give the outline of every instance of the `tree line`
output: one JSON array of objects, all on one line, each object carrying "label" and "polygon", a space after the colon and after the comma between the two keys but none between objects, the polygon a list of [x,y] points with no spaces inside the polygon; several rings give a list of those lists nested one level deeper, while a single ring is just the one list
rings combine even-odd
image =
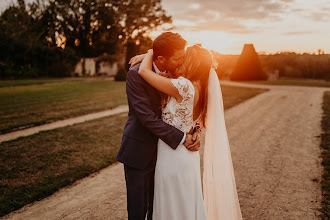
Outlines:
[{"label": "tree line", "polygon": [[[272,74],[278,74],[279,77],[284,78],[298,78],[321,79],[330,80],[330,54],[318,53],[320,54],[310,54],[306,53],[302,54],[291,52],[281,52],[267,55],[261,54],[258,55],[263,72],[269,75]],[[223,55],[213,51],[213,55],[219,64],[217,70],[219,77],[224,78],[230,78],[231,74],[235,69],[240,55]]]},{"label": "tree line", "polygon": [[303,54],[299,54],[292,52],[284,52],[268,55],[258,55],[263,69],[267,72],[271,72],[278,71],[280,77],[299,78],[324,79],[330,80],[330,54],[309,54],[305,53]]},{"label": "tree line", "polygon": [[172,21],[161,6],[161,0],[43,0],[36,0],[31,3],[27,3],[23,0],[18,0],[16,4],[9,5],[0,15],[0,78],[4,79],[8,78],[57,77],[67,76],[72,72],[75,65],[81,57],[96,57],[105,54],[112,55],[120,53],[125,54],[127,60],[132,56],[151,47],[152,42],[147,34],[165,24],[170,24]]}]

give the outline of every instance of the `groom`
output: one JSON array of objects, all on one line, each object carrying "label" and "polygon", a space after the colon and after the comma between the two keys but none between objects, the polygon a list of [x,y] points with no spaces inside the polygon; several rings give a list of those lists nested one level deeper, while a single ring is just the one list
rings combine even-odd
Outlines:
[{"label": "groom", "polygon": [[[174,127],[162,121],[161,116],[161,94],[139,76],[138,72],[140,63],[130,69],[127,75],[126,84],[126,90],[129,107],[128,119],[124,129],[121,146],[116,159],[124,164],[127,194],[127,207],[129,220],[144,220],[147,214],[148,220],[152,219],[154,184],[154,177],[157,154],[157,143],[159,138],[167,144],[174,150],[182,143],[189,149],[198,149],[200,145],[200,130],[193,134],[186,134]],[[166,71],[172,73],[181,65],[184,57],[186,42],[178,33],[166,32],[156,38],[153,43],[154,59],[153,68],[156,73],[160,73]]]}]

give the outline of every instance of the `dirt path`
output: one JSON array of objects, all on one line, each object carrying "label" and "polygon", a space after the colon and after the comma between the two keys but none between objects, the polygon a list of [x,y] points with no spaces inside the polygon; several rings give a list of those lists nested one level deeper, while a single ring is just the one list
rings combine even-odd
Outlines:
[{"label": "dirt path", "polygon": [[122,105],[115,108],[100,112],[93,113],[73,118],[66,119],[54,122],[39,126],[37,126],[25,129],[12,132],[5,134],[0,135],[0,143],[6,141],[17,139],[17,138],[32,135],[41,131],[52,130],[57,128],[64,127],[75,124],[80,123],[104,117],[121,113],[129,111],[128,110],[128,105]]},{"label": "dirt path", "polygon": [[283,219],[304,219],[308,220],[317,219],[318,210],[321,204],[321,188],[320,183],[322,171],[318,136],[321,132],[320,124],[322,112],[321,108],[323,89],[295,87],[287,88],[277,89],[260,95],[242,104],[236,108],[229,109],[226,119],[234,166],[241,206],[244,219],[272,219],[276,220]]},{"label": "dirt path", "polygon": [[[292,86],[278,87],[266,86],[272,90],[255,97],[225,112],[226,123],[231,147],[240,202],[244,219],[254,220],[271,219],[275,220],[284,219],[311,220],[317,218],[321,200],[321,188],[320,183],[322,171],[318,136],[321,132],[320,128],[322,95],[325,89],[319,88],[296,87]],[[60,190],[48,198],[26,206],[16,212],[4,217],[3,219],[35,219],[39,220],[50,219],[127,219],[126,206],[125,184],[122,165],[118,163],[103,170],[99,173],[78,181],[72,186]]]}]

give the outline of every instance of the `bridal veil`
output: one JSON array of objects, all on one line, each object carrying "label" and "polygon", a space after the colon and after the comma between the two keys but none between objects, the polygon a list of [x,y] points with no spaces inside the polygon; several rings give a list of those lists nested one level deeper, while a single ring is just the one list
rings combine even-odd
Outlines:
[{"label": "bridal veil", "polygon": [[206,125],[207,125],[205,137],[204,162],[203,183],[203,189],[204,201],[208,220],[241,220],[242,218],[236,187],[234,172],[231,155],[227,133],[225,123],[223,101],[219,80],[215,71],[212,67],[209,74],[208,95],[208,99]]}]

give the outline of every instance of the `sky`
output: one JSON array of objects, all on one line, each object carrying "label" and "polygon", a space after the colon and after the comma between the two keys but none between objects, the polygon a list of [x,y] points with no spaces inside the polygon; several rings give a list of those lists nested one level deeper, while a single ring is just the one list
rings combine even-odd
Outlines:
[{"label": "sky", "polygon": [[[322,49],[326,53],[330,53],[330,0],[162,0],[162,4],[168,15],[172,16],[174,29],[171,31],[180,33],[190,44],[201,43],[203,47],[225,54],[240,54],[245,43],[253,44],[257,52],[262,53],[274,53],[284,51],[292,51],[300,53],[317,53],[317,49]],[[0,8],[6,7],[12,0],[0,0]],[[151,34],[152,38],[158,36],[161,32],[156,31]]]},{"label": "sky", "polygon": [[[162,0],[163,7],[172,18],[175,29],[171,31],[180,33],[190,44],[200,43],[205,47],[219,52],[225,54],[240,54],[245,43],[253,43],[257,52],[274,53],[282,51],[288,51],[316,53],[318,49],[322,49],[326,53],[330,53],[330,0]],[[155,35],[160,34],[157,32],[152,34]]]}]

